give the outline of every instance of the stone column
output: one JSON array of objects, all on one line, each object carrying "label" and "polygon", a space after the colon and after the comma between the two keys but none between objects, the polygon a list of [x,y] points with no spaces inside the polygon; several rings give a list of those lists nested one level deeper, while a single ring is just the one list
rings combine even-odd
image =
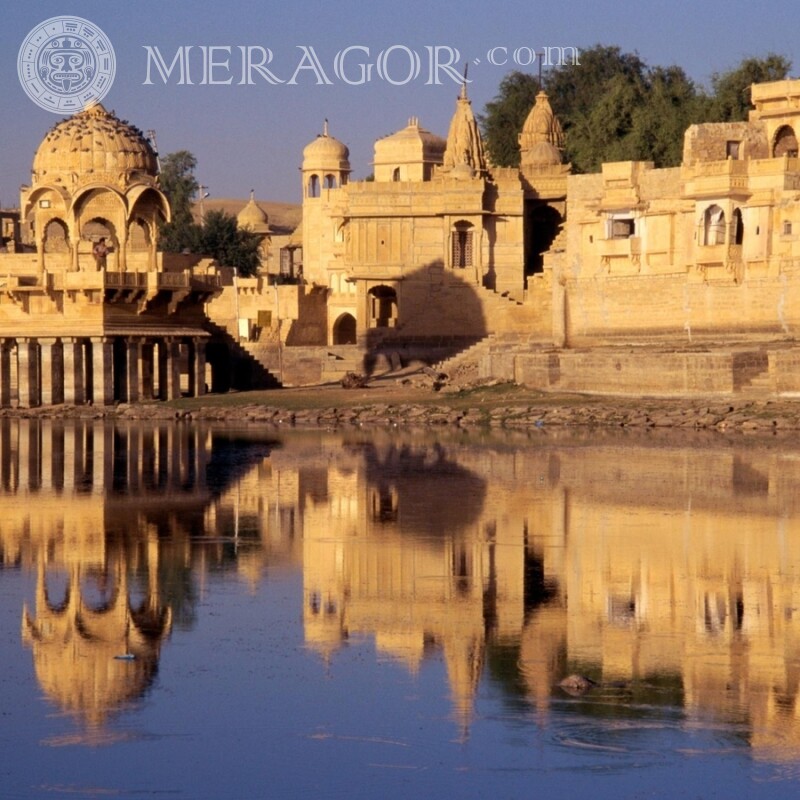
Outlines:
[{"label": "stone column", "polygon": [[151,400],[155,398],[154,389],[154,343],[145,341],[142,345],[140,354],[141,358],[141,367],[140,372],[141,380],[140,395],[142,400]]},{"label": "stone column", "polygon": [[3,339],[0,343],[0,407],[7,408],[11,406],[11,342]]},{"label": "stone column", "polygon": [[91,341],[92,347],[92,378],[91,397],[94,405],[114,405],[114,364],[113,339],[108,337],[92,337]]},{"label": "stone column", "polygon": [[18,379],[18,403],[21,408],[37,407],[40,403],[39,366],[39,351],[38,342],[34,339],[20,337],[17,341]]},{"label": "stone column", "polygon": [[180,384],[180,342],[171,338],[167,338],[159,342],[159,397],[163,400],[172,400],[181,397]]},{"label": "stone column", "polygon": [[206,341],[195,336],[192,340],[192,357],[190,360],[190,395],[196,397],[205,394],[205,353]]},{"label": "stone column", "polygon": [[141,393],[141,354],[141,340],[134,337],[130,337],[125,341],[126,349],[127,391],[124,399],[128,402],[136,402],[140,399]]},{"label": "stone column", "polygon": [[56,338],[40,338],[39,342],[40,376],[41,383],[40,392],[42,405],[48,406],[63,403],[64,393],[64,373],[61,346]]},{"label": "stone column", "polygon": [[63,349],[64,393],[63,403],[79,405],[86,401],[86,387],[83,343],[81,339],[71,338],[62,339]]}]

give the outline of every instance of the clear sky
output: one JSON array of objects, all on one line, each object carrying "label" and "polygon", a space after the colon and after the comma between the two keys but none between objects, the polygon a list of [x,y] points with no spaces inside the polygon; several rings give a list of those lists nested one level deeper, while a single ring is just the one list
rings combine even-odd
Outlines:
[{"label": "clear sky", "polygon": [[[637,52],[649,65],[681,65],[698,84],[707,85],[712,73],[736,66],[745,57],[777,52],[793,61],[793,74],[800,74],[797,0],[775,0],[757,5],[739,0],[724,3],[647,0],[629,4],[602,0],[492,0],[463,0],[459,3],[399,2],[225,0],[215,3],[195,0],[38,0],[4,2],[0,32],[0,68],[2,144],[0,151],[0,204],[17,205],[19,184],[28,183],[33,155],[45,132],[62,117],[37,107],[24,93],[18,78],[16,57],[29,30],[50,17],[73,14],[99,25],[112,41],[117,60],[115,81],[103,104],[143,130],[155,130],[161,154],[185,148],[199,159],[197,177],[215,197],[246,197],[251,188],[261,200],[300,201],[299,169],[303,147],[321,132],[324,118],[329,120],[330,133],[349,145],[354,179],[370,174],[373,140],[404,127],[412,114],[431,131],[445,137],[459,87],[441,68],[438,84],[430,78],[435,47],[443,64],[458,50],[458,70],[469,61],[470,95],[477,113],[496,94],[499,82],[511,68],[537,72],[538,65],[525,65],[532,50],[563,47],[585,48],[599,43]],[[147,53],[159,52],[168,66],[179,52],[187,54],[193,85],[179,85],[177,67],[165,82]],[[243,82],[242,51],[258,63],[271,50],[270,71],[282,83],[271,84],[254,68],[251,83]],[[203,47],[217,64],[203,83]],[[361,63],[372,63],[369,81],[360,82]],[[410,76],[418,61],[419,75]]]}]

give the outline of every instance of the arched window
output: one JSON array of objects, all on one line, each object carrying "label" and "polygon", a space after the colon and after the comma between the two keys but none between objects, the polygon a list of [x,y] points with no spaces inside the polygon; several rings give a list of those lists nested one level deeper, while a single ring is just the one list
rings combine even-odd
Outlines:
[{"label": "arched window", "polygon": [[723,209],[716,204],[707,208],[703,216],[703,236],[702,243],[705,245],[717,245],[725,243],[725,215]]},{"label": "arched window", "polygon": [[788,125],[783,125],[777,131],[775,135],[773,151],[773,157],[781,157],[785,155],[789,157],[794,158],[798,156],[798,142],[794,131],[792,127]]},{"label": "arched window", "polygon": [[333,189],[337,188],[337,183],[336,176],[332,174],[326,174],[324,177],[323,187],[326,189]]},{"label": "arched window", "polygon": [[468,222],[457,222],[452,232],[452,268],[465,268],[473,266],[473,225]]},{"label": "arched window", "polygon": [[318,198],[320,195],[320,185],[319,176],[313,173],[309,178],[307,190],[307,197],[312,198]]},{"label": "arched window", "polygon": [[66,224],[61,219],[51,219],[47,224],[44,231],[44,249],[46,253],[63,252],[67,252],[69,248],[68,232]]},{"label": "arched window", "polygon": [[392,177],[392,181],[395,182],[399,182],[400,180],[400,169],[401,168],[397,167],[393,170]]},{"label": "arched window", "polygon": [[741,245],[743,241],[744,228],[741,209],[736,208],[733,213],[730,240],[734,245]]},{"label": "arched window", "polygon": [[354,316],[348,313],[344,313],[335,322],[333,328],[333,345],[349,345],[357,343],[356,334],[356,320]]}]

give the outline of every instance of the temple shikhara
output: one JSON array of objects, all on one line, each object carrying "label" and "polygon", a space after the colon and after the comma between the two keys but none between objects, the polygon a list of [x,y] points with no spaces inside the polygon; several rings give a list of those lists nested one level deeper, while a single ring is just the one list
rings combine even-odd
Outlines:
[{"label": "temple shikhara", "polygon": [[369,372],[420,360],[448,371],[470,363],[477,376],[500,378],[547,389],[667,395],[749,392],[767,396],[800,392],[800,353],[793,344],[800,321],[800,164],[796,132],[800,123],[800,80],[753,85],[750,118],[745,122],[692,125],[685,133],[682,165],[661,170],[646,162],[605,163],[599,173],[576,175],[563,160],[563,132],[544,92],[539,94],[519,136],[520,168],[498,168],[489,163],[465,86],[457,98],[446,139],[426,130],[418,118],[375,143],[373,180],[350,181],[350,150],[325,125],[302,152],[302,222],[291,235],[273,236],[267,216],[252,197],[237,219],[261,237],[262,271],[250,279],[201,255],[160,253],[158,225],[170,218],[170,206],[159,185],[157,154],[143,133],[97,105],[55,125],[36,151],[30,185],[21,190],[19,213],[0,214],[5,252],[0,257],[0,406],[124,402],[274,384],[305,385],[337,380],[347,371]]}]

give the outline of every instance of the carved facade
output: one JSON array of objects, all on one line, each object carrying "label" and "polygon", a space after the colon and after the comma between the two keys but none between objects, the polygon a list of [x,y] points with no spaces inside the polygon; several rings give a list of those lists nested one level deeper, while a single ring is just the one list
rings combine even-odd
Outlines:
[{"label": "carved facade", "polygon": [[[219,280],[213,269],[194,268],[199,259],[165,259],[157,250],[158,225],[170,216],[169,204],[158,186],[157,156],[144,134],[97,104],[55,125],[43,140],[34,158],[31,184],[21,189],[19,234],[7,237],[7,253],[0,255],[0,272],[4,277],[0,302],[0,407],[92,402],[99,404],[202,393],[206,385],[205,332],[202,301],[215,292]],[[92,251],[102,239],[109,250],[105,256]]]}]

